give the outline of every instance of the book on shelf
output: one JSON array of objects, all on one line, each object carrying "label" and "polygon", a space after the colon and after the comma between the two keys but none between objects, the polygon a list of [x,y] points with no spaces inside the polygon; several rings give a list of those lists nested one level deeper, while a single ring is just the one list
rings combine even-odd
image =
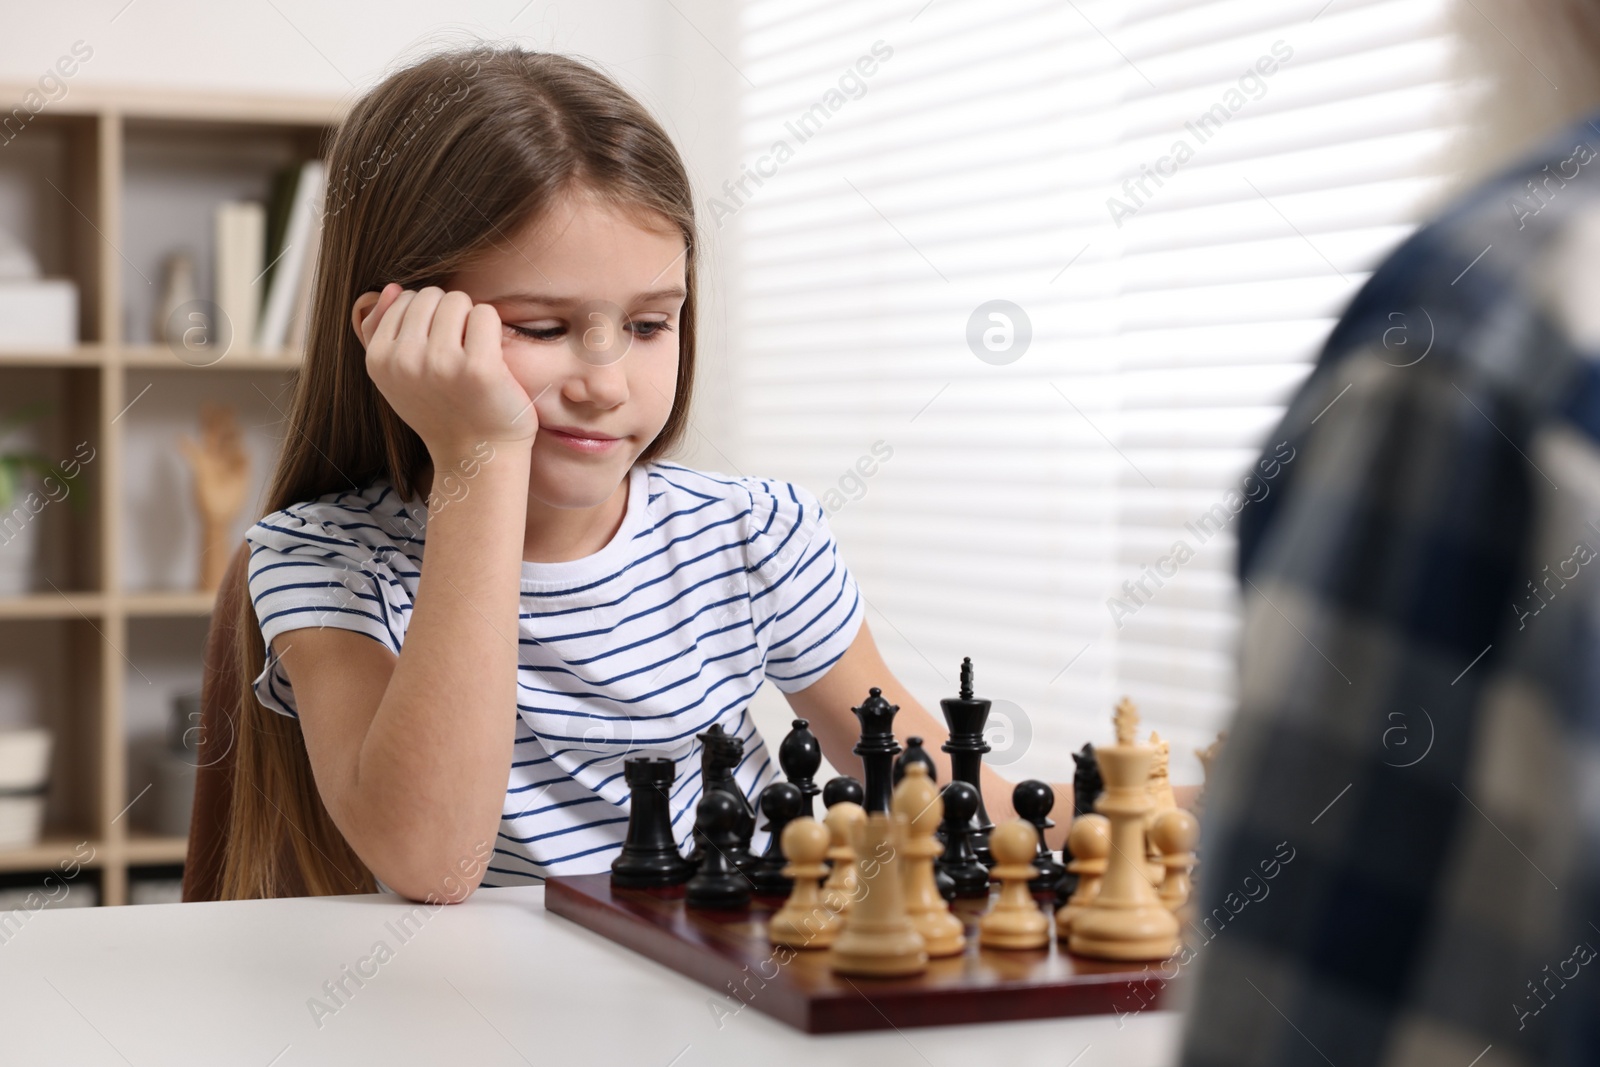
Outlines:
[{"label": "book on shelf", "polygon": [[[310,275],[315,265],[315,250],[320,230],[320,205],[325,194],[326,174],[323,161],[312,159],[291,168],[293,175],[281,174],[274,180],[272,204],[268,216],[266,253],[269,265],[265,278],[266,290],[256,333],[256,348],[263,352],[278,352],[291,342],[290,331],[298,306],[308,302]],[[297,329],[303,333],[303,323]]]},{"label": "book on shelf", "polygon": [[296,353],[304,350],[315,269],[322,237],[322,228],[319,220],[312,228],[294,300],[285,346],[287,353]]},{"label": "book on shelf", "polygon": [[242,351],[253,347],[260,301],[257,286],[263,260],[266,231],[266,214],[262,204],[250,201],[226,201],[217,205],[215,223],[216,246],[214,259],[216,303],[218,310],[230,327],[230,351]]}]

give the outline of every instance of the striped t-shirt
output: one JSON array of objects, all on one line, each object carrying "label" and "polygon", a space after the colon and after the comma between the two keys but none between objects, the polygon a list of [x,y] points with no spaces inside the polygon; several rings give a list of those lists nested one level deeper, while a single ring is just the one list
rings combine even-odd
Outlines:
[{"label": "striped t-shirt", "polygon": [[[700,471],[655,461],[631,467],[624,520],[608,544],[587,558],[555,563],[522,562],[516,734],[496,847],[483,886],[537,883],[546,875],[603,872],[620,851],[630,807],[623,759],[640,753],[670,756],[678,767],[669,807],[680,848],[691,848],[694,808],[702,794],[698,735],[715,723],[746,743],[734,780],[752,801],[779,771],[747,708],[765,677],[787,693],[819,679],[851,644],[864,614],[857,586],[841,559],[817,497],[794,483]],[[270,642],[279,632],[326,624],[364,633],[399,655],[421,576],[427,508],[421,499],[402,501],[390,481],[380,477],[363,490],[331,493],[267,515],[249,530],[249,589],[269,656],[253,687],[263,706],[297,718],[293,691]]]}]

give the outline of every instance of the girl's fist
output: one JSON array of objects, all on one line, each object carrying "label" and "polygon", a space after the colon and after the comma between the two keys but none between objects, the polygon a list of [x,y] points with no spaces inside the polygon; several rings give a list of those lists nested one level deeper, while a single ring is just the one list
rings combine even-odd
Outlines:
[{"label": "girl's fist", "polygon": [[352,325],[366,348],[366,371],[399,416],[417,432],[436,460],[450,461],[484,441],[504,445],[531,444],[538,427],[532,400],[507,367],[501,351],[501,322],[493,306],[474,303],[467,293],[430,286],[413,292],[391,282],[380,293],[365,292],[352,307]]}]

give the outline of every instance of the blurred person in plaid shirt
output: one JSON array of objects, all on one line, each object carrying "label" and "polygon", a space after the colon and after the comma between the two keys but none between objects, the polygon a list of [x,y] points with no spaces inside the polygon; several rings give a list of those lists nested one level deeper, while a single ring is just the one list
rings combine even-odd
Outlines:
[{"label": "blurred person in plaid shirt", "polygon": [[[1271,440],[1295,448],[1273,494],[1241,513],[1238,562],[1243,606],[1239,710],[1213,769],[1204,812],[1200,893],[1184,954],[1184,1067],[1272,1065],[1574,1065],[1600,1061],[1600,195],[1600,0],[1538,0],[1513,6],[1470,0],[1457,17],[1497,72],[1468,150],[1501,168],[1403,243],[1355,295]],[[1514,29],[1521,46],[1493,36]]]}]

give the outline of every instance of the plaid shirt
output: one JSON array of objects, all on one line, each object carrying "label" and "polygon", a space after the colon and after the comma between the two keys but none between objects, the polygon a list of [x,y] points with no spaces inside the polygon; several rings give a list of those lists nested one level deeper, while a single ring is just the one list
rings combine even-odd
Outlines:
[{"label": "plaid shirt", "polygon": [[1600,1064],[1600,396],[1600,114],[1553,137],[1534,156],[1476,189],[1406,241],[1359,290],[1272,438],[1296,449],[1269,496],[1241,514],[1239,566],[1244,603],[1239,710],[1212,773],[1203,821],[1200,887],[1186,952],[1184,1067],[1439,1065],[1450,1067]]}]

